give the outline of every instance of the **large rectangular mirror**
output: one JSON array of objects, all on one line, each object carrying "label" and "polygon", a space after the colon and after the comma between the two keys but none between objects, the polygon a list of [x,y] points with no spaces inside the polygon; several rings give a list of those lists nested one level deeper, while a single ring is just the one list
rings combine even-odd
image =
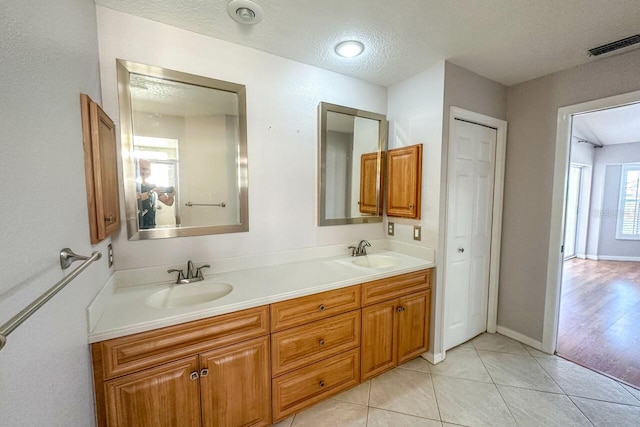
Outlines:
[{"label": "large rectangular mirror", "polygon": [[383,161],[387,138],[387,121],[384,115],[322,102],[319,107],[319,183],[318,224],[322,226],[376,222],[382,222],[382,193]]},{"label": "large rectangular mirror", "polygon": [[127,230],[129,239],[134,240],[239,232],[248,230],[248,196],[245,86],[237,84],[117,59],[117,65]]}]

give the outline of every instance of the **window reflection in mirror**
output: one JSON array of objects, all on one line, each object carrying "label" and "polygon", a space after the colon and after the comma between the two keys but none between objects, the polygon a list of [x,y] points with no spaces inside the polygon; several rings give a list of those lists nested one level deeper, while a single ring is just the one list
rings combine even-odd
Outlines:
[{"label": "window reflection in mirror", "polygon": [[245,92],[244,86],[203,77],[119,60],[118,69],[128,235],[131,240],[236,232],[248,230]]},{"label": "window reflection in mirror", "polygon": [[382,213],[382,155],[386,142],[386,117],[382,115],[321,102],[320,109],[320,139],[319,152],[320,166],[319,189],[319,225],[334,225],[373,222],[380,222]]}]

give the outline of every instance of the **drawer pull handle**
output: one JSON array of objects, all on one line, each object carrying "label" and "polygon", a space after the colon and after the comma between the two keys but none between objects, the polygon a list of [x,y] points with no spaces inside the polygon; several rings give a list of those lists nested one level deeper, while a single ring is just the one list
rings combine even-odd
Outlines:
[{"label": "drawer pull handle", "polygon": [[325,306],[322,304],[320,304],[318,308],[321,312],[325,310]]},{"label": "drawer pull handle", "polygon": [[405,311],[405,307],[401,306],[400,305],[397,309],[397,312],[400,313]]},{"label": "drawer pull handle", "polygon": [[198,372],[193,371],[195,372],[190,373],[190,379],[192,380],[196,380],[200,377],[199,376]]},{"label": "drawer pull handle", "polygon": [[322,346],[325,344],[325,340],[321,339],[319,341],[319,345]]},{"label": "drawer pull handle", "polygon": [[320,388],[321,387],[324,387],[325,386],[325,382],[321,380],[319,383]]},{"label": "drawer pull handle", "polygon": [[204,369],[202,369],[200,373],[200,377],[206,377],[208,374],[208,369],[206,368]]}]

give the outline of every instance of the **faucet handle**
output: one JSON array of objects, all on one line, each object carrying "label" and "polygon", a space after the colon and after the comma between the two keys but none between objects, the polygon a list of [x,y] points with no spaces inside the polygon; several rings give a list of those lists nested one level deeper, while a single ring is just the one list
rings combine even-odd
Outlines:
[{"label": "faucet handle", "polygon": [[351,249],[351,256],[355,256],[357,251],[357,248],[354,246],[348,246],[348,249]]},{"label": "faucet handle", "polygon": [[167,273],[171,273],[178,272],[178,276],[177,280],[180,280],[185,278],[184,275],[183,270],[179,269],[171,269],[167,270]]},{"label": "faucet handle", "polygon": [[206,264],[201,266],[196,269],[196,277],[203,277],[201,270],[204,268],[211,268],[210,264]]}]

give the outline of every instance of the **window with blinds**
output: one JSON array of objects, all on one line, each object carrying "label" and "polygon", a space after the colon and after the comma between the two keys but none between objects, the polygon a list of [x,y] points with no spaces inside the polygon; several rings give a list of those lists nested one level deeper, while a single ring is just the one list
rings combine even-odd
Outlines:
[{"label": "window with blinds", "polygon": [[624,164],[622,167],[621,183],[619,201],[619,209],[616,239],[640,239],[640,164]]}]

